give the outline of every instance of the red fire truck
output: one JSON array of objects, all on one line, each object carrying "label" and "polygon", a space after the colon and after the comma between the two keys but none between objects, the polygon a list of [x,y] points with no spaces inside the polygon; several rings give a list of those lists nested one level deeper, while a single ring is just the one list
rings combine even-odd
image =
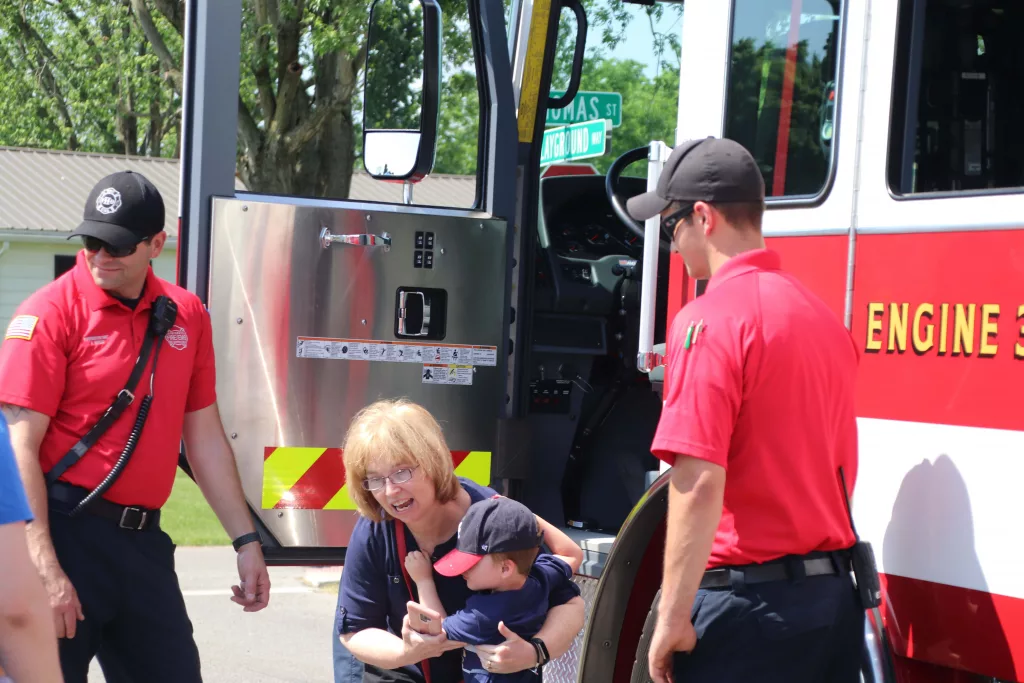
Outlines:
[{"label": "red fire truck", "polygon": [[[623,200],[653,185],[670,144],[709,135],[730,137],[749,147],[763,170],[769,195],[764,232],[785,265],[824,298],[851,330],[862,351],[859,397],[860,469],[853,502],[857,529],[875,548],[885,587],[882,609],[865,616],[865,681],[1024,681],[1024,551],[1013,526],[1024,457],[1024,416],[1019,395],[1024,375],[1024,89],[1024,6],[1008,0],[688,0],[683,4],[553,0],[470,0],[467,30],[472,34],[480,105],[476,202],[467,208],[416,205],[415,183],[431,171],[439,121],[440,13],[435,0],[377,0],[369,26],[363,149],[366,169],[379,180],[406,183],[406,204],[237,193],[233,184],[241,0],[197,0],[189,4],[179,279],[207,301],[214,320],[222,411],[269,560],[285,564],[341,564],[354,517],[338,449],[349,418],[376,398],[404,395],[429,407],[445,426],[459,472],[494,486],[569,529],[587,553],[580,575],[589,617],[576,646],[545,673],[549,680],[642,681],[664,538],[666,479],[647,449],[660,411],[660,357],[667,324],[684,303],[704,291],[659,241],[656,224],[636,225],[622,212]],[[373,108],[374,77],[388,61],[388,46],[374,40],[375,22],[400,8],[422,37],[422,64],[412,78],[420,107],[415,121],[398,124]],[[599,92],[610,59],[638,64],[631,81],[656,84],[642,102]],[[611,49],[587,29],[589,16],[604,11],[617,20],[621,38]],[[544,164],[588,157],[602,174],[542,174]],[[627,144],[622,117],[642,121],[643,142]],[[576,42],[570,58],[560,62],[559,41]]]}]

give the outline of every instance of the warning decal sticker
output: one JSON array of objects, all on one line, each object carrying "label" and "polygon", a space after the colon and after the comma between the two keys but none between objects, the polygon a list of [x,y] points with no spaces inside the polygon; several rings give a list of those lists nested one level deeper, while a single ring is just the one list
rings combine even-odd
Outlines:
[{"label": "warning decal sticker", "polygon": [[[450,365],[462,367],[485,366],[496,366],[498,347],[443,344],[428,345],[398,341],[385,341],[310,337],[298,336],[296,344],[296,356],[300,358],[343,360],[360,360],[379,362]],[[448,383],[471,384],[471,376],[467,382],[441,382]]]},{"label": "warning decal sticker", "polygon": [[465,365],[458,365],[424,364],[422,368],[422,383],[430,384],[472,385],[474,371],[473,366]]}]

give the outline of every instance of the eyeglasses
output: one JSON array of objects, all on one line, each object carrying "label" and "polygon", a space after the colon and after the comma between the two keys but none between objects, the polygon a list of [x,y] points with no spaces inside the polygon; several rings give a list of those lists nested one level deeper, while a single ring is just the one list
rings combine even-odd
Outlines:
[{"label": "eyeglasses", "polygon": [[413,475],[413,471],[419,466],[415,467],[398,469],[390,475],[385,477],[371,477],[365,478],[362,482],[363,488],[370,491],[375,491],[384,487],[386,481],[390,481],[394,484],[400,484],[410,481]]},{"label": "eyeglasses", "polygon": [[116,247],[104,241],[94,237],[88,236],[83,236],[83,241],[85,249],[91,253],[95,253],[102,249],[110,256],[114,258],[123,258],[132,255],[137,251],[139,244],[145,242],[149,242],[151,238],[146,238],[135,244],[129,247]]},{"label": "eyeglasses", "polygon": [[675,230],[679,222],[684,220],[694,213],[694,205],[691,205],[680,210],[661,220],[661,229],[669,241],[673,241]]}]

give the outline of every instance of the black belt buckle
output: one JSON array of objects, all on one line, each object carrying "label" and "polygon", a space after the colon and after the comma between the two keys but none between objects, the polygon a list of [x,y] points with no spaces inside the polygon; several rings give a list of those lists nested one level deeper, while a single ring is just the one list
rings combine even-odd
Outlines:
[{"label": "black belt buckle", "polygon": [[[125,507],[122,512],[119,524],[120,528],[132,530],[142,530],[148,518],[149,511],[134,507]],[[133,518],[138,520],[136,524],[131,522]]]}]

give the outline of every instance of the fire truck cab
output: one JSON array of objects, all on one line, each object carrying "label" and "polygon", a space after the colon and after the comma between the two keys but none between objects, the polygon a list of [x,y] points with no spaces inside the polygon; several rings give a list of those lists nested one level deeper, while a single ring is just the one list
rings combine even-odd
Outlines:
[{"label": "fire truck cab", "polygon": [[[573,649],[545,671],[549,680],[645,681],[651,608],[660,578],[667,478],[648,449],[659,414],[665,332],[677,310],[704,290],[659,240],[656,220],[638,226],[622,211],[625,199],[652,186],[672,144],[709,135],[734,138],[750,150],[763,170],[769,197],[764,232],[786,267],[819,294],[850,329],[863,353],[859,393],[860,469],[853,502],[857,531],[874,546],[886,587],[881,609],[865,616],[864,681],[1024,681],[1022,547],[1011,528],[1024,459],[1024,418],[1016,398],[1024,373],[1024,137],[1021,132],[1024,8],[1008,0],[690,0],[683,3],[470,0],[466,28],[472,37],[480,107],[476,202],[467,208],[416,205],[416,183],[431,171],[438,136],[442,14],[436,0],[376,0],[370,20],[364,86],[364,164],[382,182],[404,183],[405,204],[240,193],[234,187],[240,0],[195,0],[188,12],[179,280],[207,301],[213,321],[222,413],[269,562],[340,565],[356,513],[348,495],[339,449],[351,415],[377,398],[406,396],[428,407],[444,425],[458,472],[513,496],[575,536],[587,555],[578,579],[587,603],[587,624]],[[386,41],[374,42],[375,26],[406,21],[421,64],[406,80],[418,106],[412,118],[374,109],[374,89],[394,74]],[[621,28],[616,50],[640,64],[634,78],[654,84],[645,103],[601,98],[607,44],[587,21],[600,13]],[[602,172],[544,173],[549,163],[587,158]],[[637,140],[619,130],[623,116],[644,117]]]}]

